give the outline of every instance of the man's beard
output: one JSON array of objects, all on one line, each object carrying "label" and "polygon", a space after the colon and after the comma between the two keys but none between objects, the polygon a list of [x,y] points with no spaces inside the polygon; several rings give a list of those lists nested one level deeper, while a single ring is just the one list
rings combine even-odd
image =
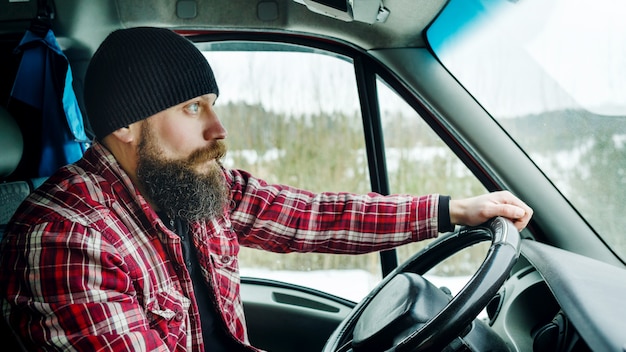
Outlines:
[{"label": "man's beard", "polygon": [[[187,158],[180,160],[174,160],[162,158],[157,143],[151,133],[151,126],[147,123],[142,126],[142,139],[138,148],[137,178],[146,194],[144,196],[170,217],[178,217],[189,222],[213,219],[223,214],[224,209],[229,199],[229,192],[225,182],[220,160],[225,155],[226,149],[225,144],[219,140],[207,148],[195,151]],[[208,172],[200,173],[194,168],[200,164],[205,164],[213,159],[217,162],[211,164]]]}]

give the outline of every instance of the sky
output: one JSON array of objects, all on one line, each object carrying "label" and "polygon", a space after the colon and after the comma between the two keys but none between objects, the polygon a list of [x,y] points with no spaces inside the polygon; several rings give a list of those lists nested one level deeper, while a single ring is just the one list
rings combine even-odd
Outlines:
[{"label": "sky", "polygon": [[[321,109],[330,113],[335,111],[350,112],[358,111],[359,105],[354,69],[351,63],[327,55],[292,52],[281,52],[281,56],[271,52],[206,52],[204,53],[213,69],[220,91],[219,103],[226,103],[232,101],[244,101],[250,103],[260,102],[269,110],[293,113],[299,113]],[[289,111],[282,111],[285,107]]]},{"label": "sky", "polygon": [[[450,13],[439,27],[434,26],[429,35],[433,37],[442,60],[461,80],[472,93],[479,97],[493,97],[484,103],[487,109],[499,116],[516,116],[550,110],[581,106],[598,114],[626,116],[626,21],[622,20],[626,12],[626,2],[622,0],[522,0],[518,1],[496,0],[454,0],[464,5],[460,11]],[[456,21],[463,23],[461,31],[449,24]],[[441,39],[448,38],[450,33],[456,33],[457,40]],[[498,12],[496,18],[487,18],[485,14]]]},{"label": "sky", "polygon": [[544,30],[527,44],[530,55],[569,93],[582,105],[606,114],[617,114],[626,115],[626,20],[626,2],[622,0],[593,0],[593,7],[589,8],[590,1],[576,0],[560,0],[553,10],[551,18],[544,25]]}]

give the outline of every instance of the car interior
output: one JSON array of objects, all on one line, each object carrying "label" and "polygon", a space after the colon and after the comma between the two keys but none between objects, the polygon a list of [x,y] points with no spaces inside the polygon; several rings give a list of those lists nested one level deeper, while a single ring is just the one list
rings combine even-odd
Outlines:
[{"label": "car interior", "polygon": [[[527,135],[544,136],[541,131],[567,127],[567,123],[510,126],[512,120],[500,119],[453,67],[464,59],[447,63],[443,33],[450,37],[472,26],[448,22],[470,12],[468,22],[488,13],[493,3],[508,8],[545,9],[535,1],[487,0],[291,0],[7,0],[0,3],[0,131],[0,238],[19,204],[59,167],[77,160],[93,138],[82,100],[83,79],[91,56],[110,31],[143,25],[169,28],[195,42],[211,62],[211,51],[233,52],[254,50],[317,52],[349,62],[354,81],[357,121],[362,133],[366,192],[394,194],[390,145],[397,142],[385,135],[383,88],[392,92],[458,161],[486,191],[511,190],[535,210],[530,226],[519,233],[507,220],[497,218],[481,226],[458,228],[402,258],[395,249],[374,254],[380,281],[360,299],[351,299],[315,288],[271,278],[242,274],[242,294],[251,345],[270,351],[626,351],[626,243],[621,220],[625,202],[626,164],[623,157],[626,132],[626,112],[597,114],[612,125],[601,133],[611,134],[616,156],[604,162],[616,180],[613,188],[593,207],[608,218],[588,218],[584,204],[593,204],[590,198],[573,199],[568,192],[590,186],[595,173],[567,189],[543,165],[537,153],[518,138],[517,131],[528,131]],[[428,280],[428,273],[448,258],[478,243],[487,243],[485,257],[455,295]],[[3,319],[0,332],[11,348],[19,351],[19,344]],[[553,12],[526,12],[531,30],[535,20],[547,18]],[[479,82],[495,67],[484,63],[480,72],[473,71]],[[552,143],[565,143],[566,134],[544,137]],[[272,126],[270,122],[248,133],[261,135]],[[296,72],[306,72],[304,61],[295,63]],[[339,85],[328,85],[327,90],[339,96]],[[592,129],[595,120],[589,118],[581,129]],[[602,7],[601,3],[585,5],[590,12]],[[515,59],[501,64],[518,70]],[[518,37],[532,36],[516,27]],[[476,3],[479,10],[471,10],[469,3]],[[304,162],[313,156],[301,155]],[[216,59],[215,72],[221,71]]]}]

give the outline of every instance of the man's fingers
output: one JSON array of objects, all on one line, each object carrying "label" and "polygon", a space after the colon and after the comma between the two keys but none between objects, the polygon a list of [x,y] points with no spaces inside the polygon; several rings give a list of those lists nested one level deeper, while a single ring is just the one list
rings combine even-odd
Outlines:
[{"label": "man's fingers", "polygon": [[504,191],[502,192],[496,192],[495,204],[491,207],[492,212],[490,212],[489,217],[501,216],[511,220],[519,231],[523,230],[531,219],[533,213],[532,209],[518,198],[514,196],[508,191]]},{"label": "man's fingers", "polygon": [[508,204],[500,204],[496,206],[498,209],[493,216],[501,216],[506,218],[510,220],[515,224],[516,228],[520,231],[524,229],[528,223],[532,215],[532,210],[528,207],[521,207],[516,205]]},{"label": "man's fingers", "polygon": [[509,219],[514,223],[517,229],[521,231],[529,222],[533,212],[531,208],[511,193],[507,191],[499,191],[471,198],[458,200],[451,200],[449,205],[451,223],[474,226],[484,222],[494,217],[499,216]]},{"label": "man's fingers", "polygon": [[499,204],[494,207],[494,212],[491,217],[498,216],[502,216],[512,220],[516,220],[521,218],[525,215],[526,211],[522,208],[518,206],[509,204]]}]

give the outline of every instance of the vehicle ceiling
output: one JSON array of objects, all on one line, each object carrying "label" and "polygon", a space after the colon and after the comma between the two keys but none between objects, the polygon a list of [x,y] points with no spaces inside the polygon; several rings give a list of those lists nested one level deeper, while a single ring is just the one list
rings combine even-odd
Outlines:
[{"label": "vehicle ceiling", "polygon": [[[384,5],[390,12],[386,22],[370,24],[355,22],[346,22],[312,12],[303,5],[292,0],[261,0],[257,1],[243,0],[197,0],[197,17],[190,19],[181,19],[176,14],[177,1],[169,0],[88,0],[54,0],[56,16],[53,22],[53,29],[62,48],[70,50],[80,48],[86,49],[90,54],[109,32],[117,28],[139,26],[157,26],[177,29],[200,30],[222,30],[257,29],[267,31],[279,30],[302,34],[312,33],[316,36],[326,36],[352,43],[366,50],[385,48],[412,47],[421,47],[425,45],[422,33],[446,2],[446,0],[384,0]],[[34,17],[33,7],[38,2],[31,0],[30,3],[5,3],[2,7],[9,7],[0,17],[3,23],[0,35],[8,32],[21,33],[28,28],[30,19]],[[257,9],[260,2],[278,9],[278,17],[273,20],[260,20]]]}]

